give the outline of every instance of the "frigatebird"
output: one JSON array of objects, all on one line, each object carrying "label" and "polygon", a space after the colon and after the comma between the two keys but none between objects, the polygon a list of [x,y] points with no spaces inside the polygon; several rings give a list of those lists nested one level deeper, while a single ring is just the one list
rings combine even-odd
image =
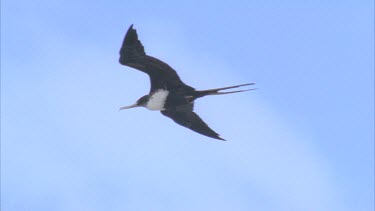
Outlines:
[{"label": "frigatebird", "polygon": [[174,69],[164,62],[156,58],[150,56],[145,53],[144,47],[138,38],[137,33],[132,24],[127,31],[120,50],[120,56],[119,60],[120,64],[134,68],[149,75],[151,86],[149,94],[142,97],[136,101],[133,105],[122,107],[119,110],[137,107],[145,107],[151,110],[161,111],[162,114],[170,118],[179,125],[183,126],[203,135],[216,139],[226,141],[222,138],[213,130],[193,111],[194,107],[194,101],[199,98],[210,95],[219,95],[248,91],[254,89],[249,89],[233,91],[221,92],[224,90],[245,86],[252,85],[255,83],[250,83],[213,89],[203,90],[198,90],[184,83],[180,78]]}]

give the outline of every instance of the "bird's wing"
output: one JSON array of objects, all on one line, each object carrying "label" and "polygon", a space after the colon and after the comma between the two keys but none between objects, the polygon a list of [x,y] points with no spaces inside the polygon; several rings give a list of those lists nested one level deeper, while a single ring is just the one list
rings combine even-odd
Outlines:
[{"label": "bird's wing", "polygon": [[174,110],[165,110],[161,111],[162,114],[170,118],[175,122],[180,125],[188,128],[196,132],[209,137],[225,141],[226,140],[222,138],[205,123],[196,113],[191,110],[190,111],[184,110],[180,110],[177,108]]},{"label": "bird's wing", "polygon": [[133,25],[131,25],[128,30],[123,41],[120,51],[120,55],[119,62],[123,65],[129,66],[139,70],[149,75],[151,83],[151,87],[150,92],[154,91],[158,89],[172,89],[177,91],[193,91],[195,89],[183,83],[174,69],[167,64],[153,57],[146,55],[144,48],[141,42],[139,41],[137,33],[135,29],[133,29]]}]

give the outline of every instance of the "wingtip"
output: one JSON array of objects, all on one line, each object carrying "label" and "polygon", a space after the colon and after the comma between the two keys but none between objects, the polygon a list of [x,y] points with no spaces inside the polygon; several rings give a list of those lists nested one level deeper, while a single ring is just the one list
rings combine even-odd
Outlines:
[{"label": "wingtip", "polygon": [[123,41],[122,47],[121,50],[124,46],[137,45],[138,43],[138,36],[136,31],[133,27],[133,24],[131,24],[126,33]]},{"label": "wingtip", "polygon": [[217,136],[216,139],[223,141],[227,141],[227,140],[221,137]]},{"label": "wingtip", "polygon": [[130,31],[134,31],[133,24],[131,24],[128,29],[127,31],[129,32]]}]

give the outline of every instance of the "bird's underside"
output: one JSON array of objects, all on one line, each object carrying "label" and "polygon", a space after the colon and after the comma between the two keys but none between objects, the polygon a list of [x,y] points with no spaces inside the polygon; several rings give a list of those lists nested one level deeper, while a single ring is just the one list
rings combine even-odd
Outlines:
[{"label": "bird's underside", "polygon": [[195,99],[208,95],[216,95],[247,91],[252,89],[226,92],[219,92],[226,89],[236,88],[242,86],[253,85],[251,84],[245,84],[215,89],[197,91],[192,87],[185,84],[180,78],[174,69],[167,64],[153,57],[147,55],[142,44],[139,40],[136,31],[131,24],[128,30],[123,41],[120,51],[120,57],[119,62],[123,65],[131,67],[141,71],[149,75],[151,84],[149,96],[161,90],[167,90],[169,94],[164,103],[164,108],[160,109],[162,114],[170,118],[179,125],[183,126],[203,135],[220,140],[225,140],[214,131],[193,111]]}]

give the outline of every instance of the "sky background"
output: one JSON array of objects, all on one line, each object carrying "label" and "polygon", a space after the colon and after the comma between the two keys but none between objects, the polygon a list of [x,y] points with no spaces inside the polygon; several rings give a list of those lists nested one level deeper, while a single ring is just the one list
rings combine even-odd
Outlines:
[{"label": "sky background", "polygon": [[[370,0],[286,1],[165,1],[155,1],[11,0],[2,0],[1,11],[1,208],[5,211],[36,210],[40,211],[167,210],[301,211],[369,211],[374,209],[374,5]],[[124,35],[130,24],[134,24],[147,53],[168,63],[175,68],[186,83],[198,89],[205,89],[251,82],[256,82],[257,91],[201,99],[196,102],[196,112],[228,142],[222,142],[200,135],[178,125],[159,113],[140,108],[118,112],[119,107],[131,104],[149,91],[149,80],[146,74],[118,64],[118,52]]]}]

